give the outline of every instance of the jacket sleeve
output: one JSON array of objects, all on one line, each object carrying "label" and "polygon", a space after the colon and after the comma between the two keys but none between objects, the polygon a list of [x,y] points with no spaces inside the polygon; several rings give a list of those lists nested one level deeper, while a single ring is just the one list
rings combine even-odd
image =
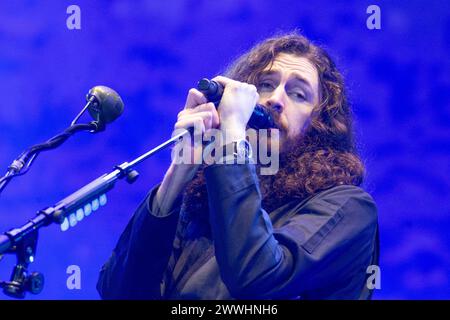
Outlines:
[{"label": "jacket sleeve", "polygon": [[287,299],[310,295],[327,296],[326,291],[333,287],[331,291],[348,286],[348,282],[354,281],[355,277],[360,279],[355,284],[359,288],[353,288],[355,292],[361,292],[367,266],[370,264],[374,243],[374,237],[377,221],[377,209],[371,197],[360,188],[353,186],[340,186],[321,192],[311,199],[278,228],[274,229],[268,214],[261,207],[261,197],[254,165],[214,165],[206,168],[205,173],[209,200],[210,218],[214,241],[216,257],[222,278],[233,297],[244,299]]},{"label": "jacket sleeve", "polygon": [[97,289],[102,299],[161,299],[160,287],[163,274],[168,262],[171,252],[180,209],[181,199],[178,199],[171,213],[164,217],[156,217],[151,214],[152,202],[159,186],[151,190],[145,199],[139,206],[120,237],[118,242],[109,259],[102,267],[97,284]]}]

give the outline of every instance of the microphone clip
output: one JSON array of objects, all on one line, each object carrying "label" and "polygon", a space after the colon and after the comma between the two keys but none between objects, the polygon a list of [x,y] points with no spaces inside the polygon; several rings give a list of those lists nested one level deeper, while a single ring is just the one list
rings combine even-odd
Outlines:
[{"label": "microphone clip", "polygon": [[88,131],[91,133],[95,133],[100,132],[105,130],[105,125],[100,119],[100,115],[99,102],[96,96],[89,93],[86,97],[87,103],[74,119],[71,123],[71,127],[77,124],[77,122],[88,109],[97,116],[94,117],[95,120],[90,122],[89,124],[92,128],[92,129]]}]

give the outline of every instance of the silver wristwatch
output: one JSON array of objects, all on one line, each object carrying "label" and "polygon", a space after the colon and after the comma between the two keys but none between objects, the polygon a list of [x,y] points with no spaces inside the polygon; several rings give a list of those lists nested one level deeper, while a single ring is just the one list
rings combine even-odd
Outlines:
[{"label": "silver wristwatch", "polygon": [[223,157],[221,162],[229,164],[235,163],[242,164],[251,162],[252,156],[252,149],[250,143],[245,139],[240,139],[223,146]]}]

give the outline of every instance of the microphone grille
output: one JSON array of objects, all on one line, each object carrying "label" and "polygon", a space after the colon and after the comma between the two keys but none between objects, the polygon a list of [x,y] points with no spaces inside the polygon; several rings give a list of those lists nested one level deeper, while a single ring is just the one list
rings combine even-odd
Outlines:
[{"label": "microphone grille", "polygon": [[94,98],[96,103],[92,103],[88,108],[88,112],[95,120],[99,120],[105,124],[110,123],[119,117],[123,112],[124,108],[124,104],[121,98],[118,93],[114,90],[106,86],[99,85],[92,88],[89,92],[87,96],[87,100]]}]

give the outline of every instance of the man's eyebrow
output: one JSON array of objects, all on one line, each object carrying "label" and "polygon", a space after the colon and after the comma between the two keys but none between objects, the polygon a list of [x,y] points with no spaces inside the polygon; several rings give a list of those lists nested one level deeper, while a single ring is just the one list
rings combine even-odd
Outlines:
[{"label": "man's eyebrow", "polygon": [[262,71],[259,77],[260,78],[264,76],[269,76],[273,75],[277,73],[275,70],[265,70],[263,71]]}]

